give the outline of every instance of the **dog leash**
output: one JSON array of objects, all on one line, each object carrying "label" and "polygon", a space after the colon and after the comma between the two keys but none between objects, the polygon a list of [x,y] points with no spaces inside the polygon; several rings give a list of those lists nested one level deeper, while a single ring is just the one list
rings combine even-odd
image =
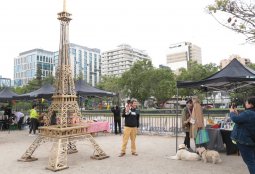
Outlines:
[{"label": "dog leash", "polygon": [[202,155],[206,150],[206,149],[201,153],[201,157]]}]

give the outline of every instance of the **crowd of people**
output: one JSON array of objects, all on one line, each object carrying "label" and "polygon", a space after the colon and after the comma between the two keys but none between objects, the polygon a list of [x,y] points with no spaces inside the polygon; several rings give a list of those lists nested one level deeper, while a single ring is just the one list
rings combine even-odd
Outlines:
[{"label": "crowd of people", "polygon": [[42,120],[42,115],[41,117],[39,113],[38,115],[37,106],[35,105],[33,105],[31,110],[29,112],[29,116],[25,116],[25,115],[23,112],[19,111],[13,111],[11,105],[5,105],[7,106],[2,106],[2,108],[1,108],[4,112],[3,111],[3,116],[2,120],[3,122],[2,129],[11,129],[12,124],[13,125],[19,129],[20,130],[21,130],[23,126],[28,125],[29,127],[29,135],[32,135],[32,130],[34,135],[36,134],[36,131],[41,124]]},{"label": "crowd of people", "polygon": [[3,115],[1,119],[3,121],[1,127],[2,125],[1,129],[10,129],[10,126],[13,125],[17,125],[17,127],[20,131],[21,129],[22,123],[24,122],[25,116],[22,112],[16,111],[17,112],[12,112],[12,108],[10,104],[9,104],[5,106],[0,107],[2,108],[0,109],[3,110]]},{"label": "crowd of people", "polygon": [[[247,166],[250,173],[255,174],[255,97],[251,97],[246,100],[245,105],[245,111],[239,112],[235,106],[231,105],[230,110],[229,108],[231,120],[235,123],[233,130],[231,134],[231,138],[237,146],[239,150],[243,160]],[[137,130],[139,126],[139,121],[140,113],[137,108],[137,104],[136,100],[128,100],[126,105],[123,110],[118,106],[112,107],[111,110],[113,114],[114,118],[114,130],[115,134],[122,134],[121,123],[121,116],[125,119],[124,124],[123,136],[121,150],[119,157],[123,157],[126,153],[126,149],[129,139],[131,140],[131,154],[137,157],[136,140]],[[205,127],[204,121],[204,117],[201,105],[198,97],[193,97],[186,100],[186,105],[183,109],[182,114],[182,122],[183,130],[185,133],[184,143],[187,149],[191,152],[195,152],[191,147],[190,139],[193,139],[196,143],[196,137],[199,131]],[[30,110],[29,123],[29,135],[34,136],[39,125],[39,115],[37,111],[37,106],[33,105],[32,109]],[[8,116],[8,120],[9,119],[18,124],[19,129],[21,129],[21,123],[24,122],[24,114],[21,112],[16,112],[12,113],[11,107],[4,107],[4,115]],[[52,124],[56,124],[56,114],[53,114]],[[206,148],[206,144],[199,144],[194,148],[201,146]]]},{"label": "crowd of people", "polygon": [[[231,138],[234,144],[236,144],[239,150],[243,160],[247,166],[250,174],[255,174],[255,97],[249,97],[245,102],[245,110],[241,112],[238,111],[235,105],[231,105],[230,110],[230,115],[229,113],[231,119],[235,124],[231,133]],[[201,105],[197,97],[193,97],[192,99],[186,99],[186,107],[184,107],[182,114],[182,121],[183,129],[185,133],[184,143],[188,150],[192,152],[194,151],[190,146],[190,140],[191,138],[195,140],[197,133],[200,129],[204,128],[204,118]],[[201,144],[202,146],[206,147],[206,144]],[[197,149],[197,144],[196,147]]]}]

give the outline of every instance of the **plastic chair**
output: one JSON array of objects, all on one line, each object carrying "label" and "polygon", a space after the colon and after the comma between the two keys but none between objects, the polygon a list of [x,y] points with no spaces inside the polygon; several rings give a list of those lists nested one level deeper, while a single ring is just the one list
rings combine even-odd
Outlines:
[{"label": "plastic chair", "polygon": [[9,125],[9,130],[17,130],[18,129],[18,125],[15,123]]}]

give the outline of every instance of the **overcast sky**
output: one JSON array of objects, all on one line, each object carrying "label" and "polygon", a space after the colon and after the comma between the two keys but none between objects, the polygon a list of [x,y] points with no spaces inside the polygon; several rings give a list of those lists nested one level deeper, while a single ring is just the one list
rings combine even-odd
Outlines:
[{"label": "overcast sky", "polygon": [[[73,19],[70,24],[70,42],[92,48],[99,48],[102,52],[114,48],[123,43],[128,44],[135,48],[147,51],[155,67],[161,64],[166,64],[166,56],[169,45],[180,42],[188,41],[202,48],[202,64],[213,63],[219,64],[220,60],[228,57],[233,54],[239,54],[241,57],[250,58],[253,63],[255,62],[254,45],[245,44],[245,37],[223,27],[214,20],[205,10],[206,5],[213,4],[214,0],[67,0],[67,11],[71,13]],[[59,43],[60,24],[57,18],[57,13],[63,10],[63,0],[7,0],[1,1],[0,8],[1,21],[0,34],[1,61],[0,66],[0,75],[13,79],[13,65],[14,59],[21,52],[37,48],[53,51],[57,51]]]}]

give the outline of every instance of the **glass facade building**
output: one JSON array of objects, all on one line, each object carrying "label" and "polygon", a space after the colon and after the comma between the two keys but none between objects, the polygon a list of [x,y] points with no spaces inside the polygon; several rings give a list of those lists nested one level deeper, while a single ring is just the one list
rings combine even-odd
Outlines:
[{"label": "glass facade building", "polygon": [[0,74],[0,85],[1,89],[3,87],[11,87],[12,86],[12,82],[10,78],[3,78]]},{"label": "glass facade building", "polygon": [[[70,46],[69,51],[72,69],[73,78],[76,79],[82,79],[92,86],[94,86],[98,83],[99,83],[101,76],[101,60],[100,49],[94,48],[90,48],[72,43],[70,43]],[[58,52],[55,52],[54,55],[55,62],[56,64],[55,68],[55,72],[58,64]]]},{"label": "glass facade building", "polygon": [[25,85],[30,81],[36,77],[36,74],[38,70],[38,67],[41,71],[42,79],[50,75],[53,75],[54,59],[54,52],[48,51],[41,49],[35,49],[20,53],[18,57],[14,59],[14,86],[21,86]]}]

